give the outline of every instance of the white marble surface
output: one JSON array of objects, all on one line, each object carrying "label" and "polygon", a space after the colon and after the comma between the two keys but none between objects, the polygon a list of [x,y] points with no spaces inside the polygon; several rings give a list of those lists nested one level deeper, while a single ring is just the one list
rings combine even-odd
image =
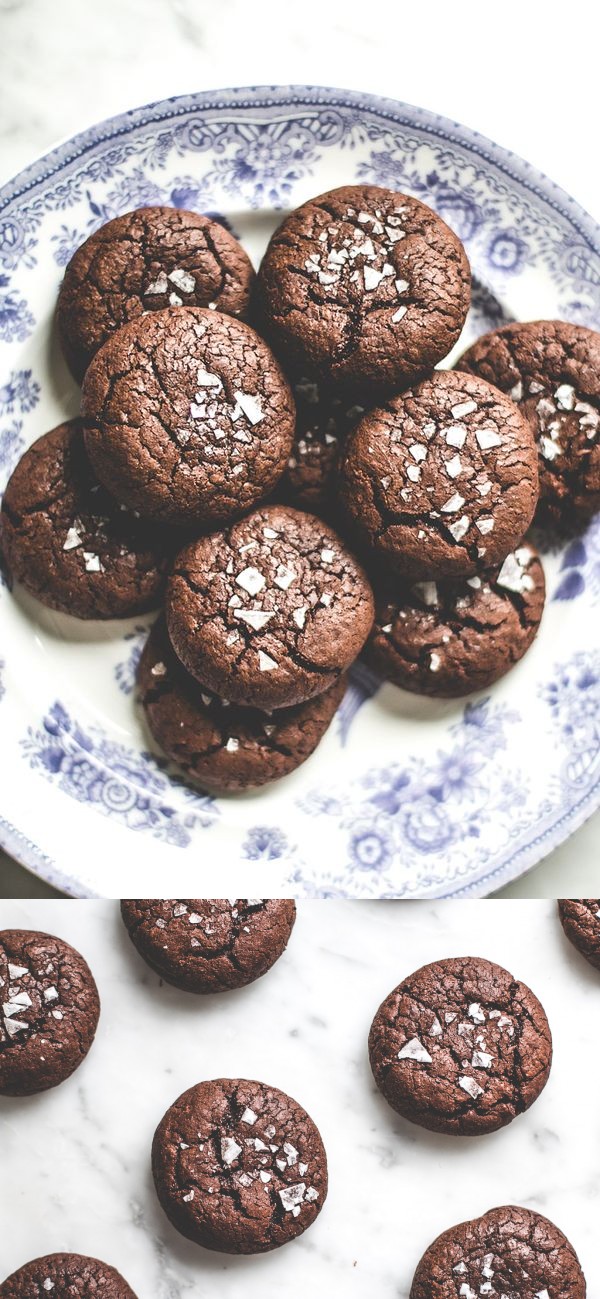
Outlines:
[{"label": "white marble surface", "polygon": [[[116,902],[1,902],[0,925],[46,928],[77,945],[89,961],[101,990],[102,1014],[96,1042],[82,1068],[56,1091],[24,1100],[0,1099],[0,1142],[3,1186],[0,1279],[29,1258],[58,1249],[95,1254],[121,1269],[141,1299],[220,1295],[220,1299],[298,1299],[306,1294],[385,1299],[407,1296],[415,1264],[432,1238],[447,1226],[503,1203],[520,1203],[554,1218],[577,1247],[592,1297],[600,1292],[600,1259],[597,1248],[600,1118],[597,1099],[600,1050],[597,1030],[600,978],[567,943],[550,902],[384,903],[303,902],[287,953],[263,980],[240,992],[200,999],[160,984],[134,951],[121,924]],[[459,954],[483,955],[499,962],[530,984],[543,1000],[553,1032],[555,1055],[549,1083],[534,1106],[502,1132],[479,1138],[443,1138],[407,1124],[391,1111],[374,1088],[365,1052],[371,1017],[388,990],[424,961]],[[166,1107],[190,1084],[219,1075],[258,1077],[284,1088],[305,1105],[322,1131],[330,1162],[330,1194],[316,1225],[298,1241],[268,1256],[241,1259],[209,1254],[183,1240],[168,1223],[156,1203],[148,1168],[152,1133]]]},{"label": "white marble surface", "polygon": [[[0,0],[0,180],[8,177],[57,140],[126,107],[186,91],[238,84],[290,82],[345,86],[394,96],[442,112],[479,130],[539,166],[594,214],[600,214],[600,173],[595,163],[595,124],[597,120],[597,42],[592,38],[593,10],[588,0],[570,0],[567,32],[564,6],[549,0],[541,22],[539,7],[507,0],[498,12],[472,0],[462,3],[459,16],[441,0],[418,6],[399,5],[396,0],[380,0],[375,9],[353,0],[307,0],[300,6],[255,0],[112,0],[93,6],[71,0]],[[544,896],[592,891],[597,886],[600,815],[506,894]],[[9,865],[0,857],[1,890],[28,896],[44,890],[24,870]],[[572,33],[577,55],[564,56]]]}]

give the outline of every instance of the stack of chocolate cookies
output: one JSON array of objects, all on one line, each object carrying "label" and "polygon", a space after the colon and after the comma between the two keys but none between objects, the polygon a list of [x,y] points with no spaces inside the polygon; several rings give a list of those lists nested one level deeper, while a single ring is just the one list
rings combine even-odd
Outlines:
[{"label": "stack of chocolate cookies", "polygon": [[413,692],[451,697],[489,686],[526,652],[539,626],[544,604],[544,578],[539,556],[525,536],[538,508],[555,525],[579,523],[600,506],[600,336],[560,321],[507,326],[474,344],[455,371],[435,370],[461,334],[470,301],[470,272],[462,243],[435,213],[412,197],[370,186],[352,186],[323,195],[288,215],[271,240],[257,276],[234,235],[206,217],[167,208],[140,209],[108,223],[86,241],[67,268],[58,303],[58,327],[66,360],[83,387],[80,417],[42,436],[23,456],[6,489],[2,511],[2,547],[10,573],[48,606],[85,618],[120,618],[165,605],[140,661],[140,694],[149,728],[163,751],[202,789],[217,793],[259,786],[294,769],[313,751],[341,702],[347,670],[360,653],[381,676]]}]

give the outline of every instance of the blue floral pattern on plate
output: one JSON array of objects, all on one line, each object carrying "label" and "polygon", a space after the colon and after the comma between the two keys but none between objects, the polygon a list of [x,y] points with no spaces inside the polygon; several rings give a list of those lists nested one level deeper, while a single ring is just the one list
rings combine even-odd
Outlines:
[{"label": "blue floral pattern on plate", "polygon": [[108,739],[99,728],[82,729],[61,704],[52,704],[39,729],[29,728],[21,747],[32,769],[38,770],[70,797],[89,805],[103,815],[117,819],[132,831],[147,831],[175,846],[186,847],[191,843],[192,833],[196,827],[210,825],[216,816],[213,800],[199,795],[194,801],[194,807],[183,817],[172,804],[169,781],[151,757]]},{"label": "blue floral pattern on plate", "polygon": [[[297,773],[270,789],[238,799],[207,799],[183,783],[149,748],[132,699],[145,623],[83,628],[0,592],[4,743],[19,773],[19,796],[0,809],[0,838],[39,872],[78,893],[162,892],[168,874],[170,890],[218,892],[252,886],[252,893],[291,891],[308,896],[426,896],[487,892],[537,861],[600,803],[600,647],[597,642],[600,589],[600,519],[571,542],[544,538],[549,601],[538,641],[521,666],[486,696],[450,705],[406,696],[358,665],[332,728],[316,755]],[[93,128],[38,161],[0,192],[0,490],[24,447],[48,427],[77,410],[77,392],[47,344],[56,292],[64,266],[79,243],[108,218],[139,204],[167,203],[208,212],[235,230],[257,258],[281,211],[335,184],[362,180],[408,190],[434,206],[465,241],[474,273],[472,306],[462,343],[506,320],[549,314],[600,326],[600,242],[596,226],[574,202],[531,168],[465,128],[406,105],[357,94],[299,87],[237,90],[188,96],[134,111]],[[83,862],[69,837],[69,808],[90,828]],[[25,669],[33,687],[27,700],[19,686]],[[131,852],[133,830],[146,849]]]}]

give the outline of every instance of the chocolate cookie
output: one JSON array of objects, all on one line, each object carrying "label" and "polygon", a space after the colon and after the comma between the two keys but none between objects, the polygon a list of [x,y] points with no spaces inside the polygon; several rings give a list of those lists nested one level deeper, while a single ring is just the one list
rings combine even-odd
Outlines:
[{"label": "chocolate cookie", "polygon": [[322,694],[303,703],[269,713],[260,710],[232,705],[206,693],[200,685],[181,665],[170,645],[164,622],[160,619],[153,628],[139,663],[138,678],[140,698],[150,732],[167,756],[182,769],[187,779],[204,790],[215,794],[246,790],[279,778],[296,769],[313,752],[332,720],[346,688],[346,678],[342,676]]},{"label": "chocolate cookie", "polygon": [[100,1291],[103,1299],[136,1299],[134,1293],[121,1275],[112,1267],[96,1259],[74,1254],[52,1254],[31,1261],[9,1276],[0,1287],[0,1299],[45,1299],[54,1291],[57,1299],[97,1299]]},{"label": "chocolate cookie", "polygon": [[461,1135],[474,1135],[501,1129],[535,1101],[547,1082],[552,1058],[552,1041],[546,1014],[531,990],[501,967],[481,958],[457,958],[437,961],[419,969],[391,992],[376,1013],[369,1036],[369,1056],[376,1083],[391,1107],[408,1120],[430,1130]]},{"label": "chocolate cookie", "polygon": [[204,1247],[233,1254],[255,1254],[275,1249],[303,1233],[316,1219],[327,1195],[327,1160],[321,1137],[313,1121],[299,1104],[283,1092],[264,1083],[244,1080],[219,1079],[202,1083],[184,1092],[165,1114],[155,1134],[152,1150],[152,1167],[157,1195],[164,1211],[179,1232]]},{"label": "chocolate cookie", "polygon": [[499,570],[465,579],[446,579],[440,583],[429,581],[416,584],[390,582],[380,591],[374,626],[363,655],[371,667],[386,679],[410,691],[442,698],[456,697],[486,688],[505,674],[526,652],[536,635],[544,609],[545,583],[542,565],[534,548],[527,544],[510,553]]},{"label": "chocolate cookie", "polygon": [[295,903],[289,900],[203,899],[139,899],[121,901],[122,917],[133,944],[150,967],[169,983],[181,989],[200,994],[223,992],[246,986],[265,974],[285,951],[296,917]]},{"label": "chocolate cookie", "polygon": [[269,710],[303,702],[332,686],[357,656],[372,626],[373,598],[366,574],[335,533],[317,517],[273,504],[259,510],[224,533],[214,534],[190,545],[177,557],[167,591],[167,623],[173,647],[186,668],[214,693],[233,702]]},{"label": "chocolate cookie", "polygon": [[239,516],[269,494],[285,468],[292,444],[295,418],[292,395],[281,370],[265,343],[249,326],[227,315],[189,308],[150,313],[116,331],[96,355],[85,376],[82,402],[87,448],[98,477],[118,500],[154,520],[209,529]]},{"label": "chocolate cookie", "polygon": [[95,1036],[100,1010],[98,991],[89,967],[81,955],[63,940],[42,932],[21,930],[2,930],[0,934],[0,984],[2,1011],[0,1019],[0,1095],[23,1096],[43,1091],[58,1085],[71,1075],[87,1055]]},{"label": "chocolate cookie", "polygon": [[493,1299],[586,1299],[586,1284],[577,1255],[569,1241],[551,1221],[534,1211],[516,1206],[504,1206],[491,1210],[481,1217],[459,1224],[441,1234],[426,1251],[418,1265],[410,1292],[410,1299],[455,1299],[460,1295],[468,1299],[484,1294]]},{"label": "chocolate cookie", "polygon": [[591,965],[600,970],[600,899],[558,900],[559,915],[566,936]]},{"label": "chocolate cookie", "polygon": [[172,537],[145,524],[122,509],[97,482],[85,451],[82,431],[78,421],[68,421],[38,439],[22,456],[6,486],[0,515],[2,547],[9,573],[47,606],[88,620],[124,617],[156,607],[160,602],[173,546]]},{"label": "chocolate cookie", "polygon": [[329,517],[336,517],[336,474],[341,448],[347,435],[364,413],[365,407],[337,390],[331,391],[314,380],[302,378],[292,384],[297,415],[295,439],[285,472],[277,487],[278,498],[299,508]]},{"label": "chocolate cookie", "polygon": [[209,307],[234,316],[244,316],[248,311],[254,279],[252,264],[238,241],[217,222],[196,213],[168,207],[147,207],[123,214],[102,226],[83,243],[68,263],[58,299],[57,318],[61,344],[68,364],[76,379],[81,380],[94,354],[116,329],[147,312],[178,306]]},{"label": "chocolate cookie", "polygon": [[401,576],[415,579],[473,575],[477,570],[497,565],[519,544],[532,519],[538,499],[537,453],[531,428],[512,401],[478,377],[439,370],[428,379],[365,416],[348,440],[340,467],[340,494],[344,508],[359,539]]},{"label": "chocolate cookie", "polygon": [[339,187],[308,202],[289,215],[272,237],[261,266],[258,281],[259,309],[274,347],[298,370],[347,384],[367,386],[373,390],[398,389],[443,359],[460,335],[470,302],[470,274],[466,254],[455,233],[429,208],[413,197],[368,185]]},{"label": "chocolate cookie", "polygon": [[570,525],[582,522],[600,508],[600,333],[561,320],[509,324],[480,338],[459,361],[460,369],[479,375],[511,395],[528,420],[538,443],[540,459],[540,518],[555,524]]}]

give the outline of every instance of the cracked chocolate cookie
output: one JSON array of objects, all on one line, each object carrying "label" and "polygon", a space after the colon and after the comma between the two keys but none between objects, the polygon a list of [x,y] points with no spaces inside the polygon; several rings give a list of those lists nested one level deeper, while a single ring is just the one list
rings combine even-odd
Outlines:
[{"label": "cracked chocolate cookie", "polygon": [[129,616],[156,607],[160,602],[174,546],[172,536],[150,527],[121,508],[98,482],[85,452],[82,429],[77,421],[69,421],[42,436],[26,450],[10,478],[4,494],[0,517],[2,548],[9,572],[45,605],[84,619],[105,619]]},{"label": "cracked chocolate cookie", "polygon": [[107,222],[84,242],[68,263],[58,299],[57,320],[63,353],[75,378],[81,381],[94,354],[116,329],[147,312],[178,306],[208,307],[233,316],[244,316],[248,311],[254,279],[252,264],[240,244],[223,226],[207,217],[189,211],[157,206],[137,209]]},{"label": "cracked chocolate cookie", "polygon": [[255,1254],[275,1249],[303,1233],[320,1213],[327,1193],[327,1159],[319,1131],[304,1109],[284,1092],[257,1081],[218,1079],[189,1088],[168,1110],[155,1133],[152,1150],[152,1169],[158,1198],[171,1223],[180,1233],[204,1247],[233,1254]]},{"label": "cracked chocolate cookie", "polygon": [[249,326],[230,316],[189,307],[151,313],[122,327],[103,346],[88,367],[83,386],[82,411],[86,428],[86,446],[98,477],[118,500],[151,520],[181,525],[194,525],[207,530],[239,516],[269,494],[285,469],[293,440],[295,417],[292,395],[284,375],[265,343]]},{"label": "cracked chocolate cookie", "polygon": [[121,1275],[113,1268],[97,1259],[75,1254],[51,1254],[31,1261],[7,1278],[0,1286],[0,1299],[46,1299],[53,1291],[58,1299],[97,1299],[99,1292],[103,1299],[136,1299],[134,1293]]},{"label": "cracked chocolate cookie", "polygon": [[400,388],[444,358],[459,337],[470,302],[470,273],[466,254],[458,238],[434,212],[417,199],[372,185],[341,187],[309,201],[286,218],[271,239],[258,275],[259,308],[268,338],[293,367],[322,378],[381,391]]},{"label": "cracked chocolate cookie", "polygon": [[183,665],[203,684],[222,699],[267,710],[286,707],[309,699],[333,685],[359,654],[373,622],[373,595],[364,571],[335,533],[319,519],[284,506],[270,504],[225,531],[194,542],[177,557],[167,590],[167,622],[171,642]]},{"label": "cracked chocolate cookie", "polygon": [[528,420],[536,438],[539,451],[540,497],[540,519],[554,524],[570,526],[583,522],[600,507],[600,332],[558,320],[509,324],[481,338],[464,354],[459,363],[460,369],[479,375],[510,395]]},{"label": "cracked chocolate cookie", "polygon": [[150,967],[169,983],[181,989],[199,994],[217,993],[244,987],[265,974],[285,951],[296,917],[296,905],[292,900],[218,899],[139,899],[121,901],[122,917],[133,944]]},{"label": "cracked chocolate cookie", "polygon": [[459,1295],[469,1299],[482,1295],[499,1299],[586,1299],[586,1284],[577,1255],[571,1244],[555,1224],[534,1211],[516,1206],[503,1206],[489,1211],[481,1217],[458,1224],[441,1234],[426,1251],[416,1268],[409,1299],[456,1299]]},{"label": "cracked chocolate cookie", "polygon": [[336,390],[332,392],[312,379],[302,378],[292,384],[297,415],[295,439],[285,472],[277,487],[278,498],[299,508],[327,517],[336,516],[336,477],[341,448],[348,434],[365,411],[365,407]]},{"label": "cracked chocolate cookie", "polygon": [[369,1036],[369,1057],[375,1081],[391,1107],[411,1122],[434,1131],[460,1135],[477,1135],[504,1127],[536,1100],[548,1080],[552,1056],[551,1034],[545,1012],[531,990],[498,965],[481,958],[456,958],[437,961],[417,970],[388,995],[375,1016]]},{"label": "cracked chocolate cookie", "polygon": [[543,612],[545,597],[544,573],[539,557],[531,545],[527,544],[510,553],[498,570],[464,579],[446,579],[440,583],[430,581],[413,584],[394,582],[383,587],[376,602],[375,623],[364,652],[365,659],[373,669],[386,679],[407,690],[440,698],[458,697],[487,687],[504,675],[528,650],[537,632]]},{"label": "cracked chocolate cookie", "polygon": [[42,932],[21,930],[2,930],[0,934],[0,986],[2,1009],[0,1020],[0,1095],[25,1096],[52,1088],[67,1079],[82,1062],[91,1047],[96,1031],[100,1010],[98,991],[89,967],[81,955],[63,940]]},{"label": "cracked chocolate cookie", "polygon": [[591,965],[600,970],[600,899],[565,899],[558,901],[559,915],[564,932],[570,941]]},{"label": "cracked chocolate cookie", "polygon": [[480,378],[456,372],[439,371],[422,383],[367,414],[350,436],[341,460],[339,489],[342,504],[358,539],[400,576],[415,579],[467,576],[500,563],[520,542],[532,519],[538,499],[537,451],[531,427],[512,401]]},{"label": "cracked chocolate cookie", "polygon": [[183,667],[171,647],[164,622],[160,619],[153,627],[141,658],[138,673],[139,696],[150,732],[167,756],[182,769],[187,779],[202,789],[215,794],[240,791],[259,786],[284,776],[302,764],[315,749],[331,722],[346,689],[346,678],[342,676],[320,695],[300,704],[268,713],[260,710],[233,705],[207,693]]}]

